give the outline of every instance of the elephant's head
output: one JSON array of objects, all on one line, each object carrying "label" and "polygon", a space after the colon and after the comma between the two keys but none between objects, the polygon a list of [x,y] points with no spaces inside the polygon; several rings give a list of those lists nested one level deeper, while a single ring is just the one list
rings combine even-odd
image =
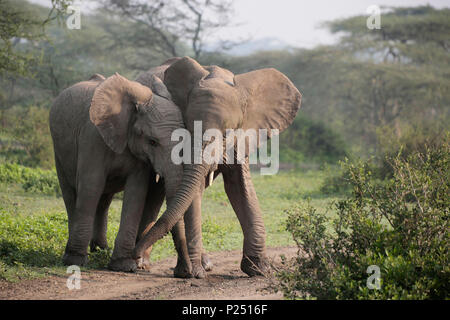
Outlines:
[{"label": "elephant's head", "polygon": [[[186,127],[192,134],[194,130],[194,121],[202,121],[202,131],[213,128],[218,129],[224,134],[227,129],[269,129],[278,129],[280,133],[291,124],[296,115],[301,103],[301,94],[287,77],[275,69],[264,69],[236,75],[225,69],[216,66],[204,67],[188,56],[175,62],[165,71],[164,82],[171,94],[173,100],[181,109]],[[146,248],[165,235],[182,216],[191,203],[194,192],[216,166],[204,164],[191,164],[185,165],[183,179],[171,204],[152,229],[137,245],[135,252],[135,257],[139,257]]]},{"label": "elephant's head", "polygon": [[172,197],[181,180],[183,169],[182,165],[177,165],[170,161],[171,151],[174,144],[171,140],[171,134],[173,130],[184,127],[181,111],[172,101],[170,95],[165,86],[159,78],[153,77],[151,83],[152,89],[134,81],[129,80],[116,73],[99,84],[95,90],[90,107],[90,119],[94,123],[107,146],[116,153],[121,154],[127,147],[134,155],[145,162],[151,162],[157,176],[165,177],[166,194],[168,198]]}]

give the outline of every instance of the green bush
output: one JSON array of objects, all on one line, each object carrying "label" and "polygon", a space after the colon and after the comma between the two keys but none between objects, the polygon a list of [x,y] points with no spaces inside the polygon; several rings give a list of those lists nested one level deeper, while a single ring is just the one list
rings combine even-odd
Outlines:
[{"label": "green bush", "polygon": [[280,162],[299,163],[309,160],[323,162],[334,163],[346,156],[347,152],[347,147],[340,135],[328,128],[324,123],[307,118],[303,115],[299,115],[288,129],[280,135]]},{"label": "green bush", "polygon": [[[448,299],[450,288],[450,265],[448,248],[449,238],[450,178],[450,149],[448,136],[441,146],[432,149],[427,147],[424,152],[415,152],[404,158],[398,156],[389,159],[393,174],[392,178],[382,183],[373,179],[371,171],[361,164],[346,163],[352,190],[351,195],[333,205],[338,215],[330,221],[324,214],[319,213],[308,203],[300,204],[288,210],[287,229],[292,235],[299,248],[299,255],[292,261],[284,260],[285,268],[278,273],[279,287],[287,298],[346,299]],[[380,271],[380,289],[369,289],[368,284],[368,267],[372,265],[378,266]]]},{"label": "green bush", "polygon": [[25,106],[23,107],[15,106],[3,112],[2,117],[2,130],[9,139],[0,144],[0,156],[9,161],[13,160],[18,163],[29,167],[41,167],[47,169],[54,167],[54,161],[53,146],[50,133],[48,120],[49,116],[49,112],[48,108],[37,106]]},{"label": "green bush", "polygon": [[21,185],[25,192],[36,193],[50,195],[61,195],[58,178],[55,170],[45,170],[37,168],[30,168],[15,164],[5,163],[0,165],[0,182],[11,184],[13,183]]},{"label": "green bush", "polygon": [[[377,130],[377,146],[376,159],[378,163],[378,173],[381,178],[391,178],[393,175],[392,167],[389,162],[389,159],[398,155],[404,160],[410,155],[417,152],[422,153],[426,152],[427,148],[437,148],[444,140],[446,137],[447,120],[441,120],[430,123],[422,120],[418,123],[413,123],[403,124],[397,128],[392,126],[380,126]],[[402,132],[400,135],[398,131]]]}]

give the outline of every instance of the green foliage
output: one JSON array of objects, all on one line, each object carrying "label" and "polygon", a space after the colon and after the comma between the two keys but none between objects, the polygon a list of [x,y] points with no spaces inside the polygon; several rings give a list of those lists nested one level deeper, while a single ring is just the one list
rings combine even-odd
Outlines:
[{"label": "green foliage", "polygon": [[61,195],[58,178],[55,170],[45,170],[37,168],[30,168],[15,164],[4,163],[6,164],[0,164],[0,182],[11,184],[20,184],[25,192],[34,193],[38,193],[48,195]]},{"label": "green foliage", "polygon": [[99,269],[106,269],[110,261],[110,259],[112,255],[113,250],[110,247],[103,249],[97,248],[93,253],[92,251],[89,255],[89,266],[90,268]]},{"label": "green foliage", "polygon": [[[367,16],[360,16],[332,21],[325,24],[333,33],[344,32],[346,36],[344,40],[347,44],[351,43],[355,48],[367,48],[367,46],[373,47],[374,42],[378,43],[378,52],[380,52],[385,48],[390,49],[384,52],[396,59],[403,57],[407,57],[413,61],[419,63],[429,62],[436,63],[448,64],[448,31],[450,28],[450,23],[448,17],[450,9],[446,8],[442,9],[436,9],[430,6],[419,6],[417,7],[395,8],[386,8],[382,14],[382,22],[381,29],[377,29],[369,30],[366,26]],[[434,59],[438,57],[445,59],[439,62]],[[423,52],[425,48],[430,52]]]},{"label": "green foliage", "polygon": [[[338,216],[329,225],[324,214],[317,212],[309,203],[297,205],[288,210],[287,228],[291,233],[299,248],[299,255],[293,262],[284,261],[287,268],[279,273],[280,288],[287,298],[350,299],[448,299],[450,273],[448,245],[449,241],[450,177],[450,139],[447,138],[437,149],[428,148],[425,152],[415,152],[404,159],[400,157],[390,158],[394,177],[382,183],[373,181],[371,171],[362,165],[348,163],[347,167],[353,191],[351,195],[334,204]],[[366,285],[368,277],[367,268],[372,265],[380,267],[381,285],[380,290],[370,289]]]},{"label": "green foliage", "polygon": [[334,162],[346,156],[347,147],[342,139],[338,134],[327,127],[321,122],[309,119],[303,115],[299,114],[286,132],[282,133],[280,137],[280,162],[296,163],[303,162],[306,158],[310,161],[329,162]]},{"label": "green foliage", "polygon": [[348,158],[343,159],[345,160],[339,162],[340,164],[340,169],[331,171],[332,170],[328,170],[327,174],[320,188],[320,192],[326,195],[335,195],[346,194],[351,190],[349,182],[349,171],[345,169],[346,167],[342,164],[348,163]]},{"label": "green foliage", "polygon": [[[428,123],[421,121],[422,122],[405,124],[398,128],[384,127],[377,128],[377,153],[375,157],[378,163],[378,171],[380,178],[391,177],[393,174],[389,159],[398,155],[404,160],[413,153],[425,153],[428,148],[436,148],[442,144],[449,132],[446,128],[446,124],[439,121]],[[401,131],[400,136],[396,132],[397,130]]]},{"label": "green foliage", "polygon": [[11,281],[31,275],[35,267],[41,267],[62,266],[62,255],[67,237],[67,219],[65,213],[55,213],[43,215],[33,215],[25,217],[8,213],[2,208],[0,208],[0,278]]},{"label": "green foliage", "polygon": [[35,58],[32,54],[15,49],[14,47],[17,41],[13,42],[14,39],[24,39],[31,40],[40,38],[43,35],[36,32],[36,29],[40,29],[41,23],[29,12],[24,11],[23,3],[20,3],[21,6],[14,5],[10,0],[0,0],[0,10],[2,14],[0,16],[0,74],[9,73],[20,75],[26,75],[30,66],[36,62]]},{"label": "green foliage", "polygon": [[[296,164],[313,161],[331,163],[353,154],[363,157],[375,155],[380,145],[380,131],[391,130],[399,140],[403,134],[402,128],[414,122],[442,123],[448,129],[450,94],[448,40],[448,9],[436,9],[430,7],[392,8],[383,13],[382,30],[369,30],[365,25],[367,16],[363,15],[331,22],[325,25],[333,32],[345,32],[345,37],[336,45],[286,51],[260,52],[244,57],[235,57],[220,53],[201,54],[200,63],[215,64],[228,68],[237,74],[261,68],[274,67],[286,74],[303,94],[302,107],[292,126],[281,134],[281,161]],[[1,76],[0,81],[0,117],[2,129],[17,128],[25,124],[14,118],[9,121],[3,111],[13,106],[49,105],[52,98],[71,84],[88,78],[95,71],[106,76],[118,72],[130,78],[151,67],[159,64],[172,55],[171,51],[160,37],[166,33],[145,32],[151,25],[134,21],[132,17],[118,21],[114,16],[121,12],[116,5],[106,10],[99,10],[83,16],[81,30],[72,31],[54,23],[46,24],[47,37],[31,42],[20,42],[20,50],[41,58],[29,69],[35,78],[27,79],[16,76]],[[11,148],[7,157],[25,165],[51,167],[53,159],[50,144],[41,142],[40,154],[28,155],[23,146],[20,132],[7,133],[12,144],[22,148]],[[10,2],[17,10],[38,12],[39,21],[44,20],[48,13],[47,8],[29,4],[27,10],[15,3]],[[188,45],[183,37],[175,37],[175,52],[186,54]],[[152,9],[153,4],[129,9],[132,16],[134,10]],[[49,134],[42,132],[38,139],[43,140]],[[167,21],[175,30],[180,26]],[[157,16],[167,13],[167,6]],[[113,16],[105,14],[113,8]],[[65,11],[62,4],[59,12]],[[55,1],[63,4],[69,1]]]},{"label": "green foliage", "polygon": [[[66,213],[62,211],[56,212],[25,215],[7,212],[6,208],[0,207],[0,279],[11,281],[15,281],[27,278],[40,276],[49,271],[63,273],[65,269],[62,262],[62,258],[67,240],[68,236],[67,225],[68,225]],[[88,268],[106,268],[113,250],[109,249],[98,250],[89,254],[89,259]],[[117,232],[117,227],[118,223],[114,223],[111,227],[112,230],[108,231],[108,240],[112,240]]]},{"label": "green foliage", "polygon": [[13,160],[21,164],[32,167],[40,166],[49,169],[54,166],[54,162],[53,147],[50,134],[48,120],[48,109],[42,107],[30,106],[26,108],[16,107],[7,110],[3,115],[3,120],[5,125],[4,132],[15,138],[0,148],[0,155],[7,158],[9,161]]},{"label": "green foliage", "polygon": [[52,8],[45,18],[42,10],[38,10],[34,5],[31,10],[28,2],[20,0],[10,1],[12,0],[0,0],[0,75],[8,74],[24,76],[31,76],[30,68],[39,63],[39,55],[34,51],[25,49],[19,44],[21,39],[26,40],[32,43],[36,41],[41,40],[45,37],[45,27],[48,22],[56,19],[60,19],[67,9],[72,0],[52,0]]},{"label": "green foliage", "polygon": [[217,248],[219,250],[225,249],[225,239],[227,235],[231,230],[230,226],[225,226],[218,223],[216,218],[209,217],[204,221],[202,223],[202,233],[203,241],[205,246]]}]

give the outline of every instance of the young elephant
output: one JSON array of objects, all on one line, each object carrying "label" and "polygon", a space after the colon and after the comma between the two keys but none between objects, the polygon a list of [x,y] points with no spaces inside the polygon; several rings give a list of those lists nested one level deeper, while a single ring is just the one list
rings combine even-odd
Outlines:
[{"label": "young elephant", "polygon": [[[175,57],[166,61],[159,66],[150,69],[140,74],[136,79],[136,81],[156,92],[161,91],[167,92],[168,97],[171,96],[164,84],[163,84],[165,71],[174,63],[182,59],[179,57]],[[199,242],[194,246],[199,252],[193,252],[189,255],[191,259],[192,270],[190,275],[196,278],[202,278],[206,277],[206,271],[212,271],[213,265],[202,245],[201,228],[195,231],[197,233],[192,239]],[[141,226],[148,226],[143,232],[139,232],[138,240],[144,236],[155,222],[157,217],[157,213],[147,216],[152,217],[151,221],[141,223]],[[153,198],[152,207],[154,213],[160,210],[164,197],[164,190],[161,190],[163,196],[158,198]],[[189,214],[185,216],[185,223],[190,226],[196,225],[191,221],[196,218]],[[148,257],[151,251],[152,247],[151,245],[144,253],[144,260],[148,261]],[[189,235],[193,235],[194,231],[188,229],[187,234]],[[193,247],[192,243],[189,247]],[[157,81],[154,80],[156,76]]]},{"label": "young elephant", "polygon": [[[170,158],[172,146],[177,143],[171,141],[171,131],[184,127],[180,110],[170,99],[170,95],[161,81],[156,76],[152,80],[153,91],[137,82],[130,81],[116,73],[107,79],[100,75],[96,75],[65,90],[57,97],[50,111],[50,128],[54,146],[56,169],[68,215],[69,229],[69,236],[63,260],[66,265],[84,265],[87,261],[87,249],[90,243],[91,251],[96,247],[105,248],[107,244],[106,235],[108,209],[114,194],[124,190],[123,204],[119,231],[115,241],[114,250],[109,266],[112,270],[123,271],[134,271],[138,266],[132,256],[137,237],[142,237],[156,219],[165,194],[169,205],[183,174],[183,167],[172,163]],[[191,275],[191,266],[187,250],[183,221],[181,218],[172,231],[179,259],[175,271],[176,276],[185,277]],[[144,268],[148,263],[149,249],[139,259]],[[165,178],[158,182],[158,176]]]},{"label": "young elephant", "polygon": [[[176,60],[164,73],[164,82],[172,96],[173,100],[182,111],[185,125],[189,132],[193,134],[196,121],[202,121],[202,134],[209,129],[219,130],[224,137],[227,129],[264,129],[268,130],[277,129],[281,132],[291,124],[296,115],[301,103],[301,94],[287,77],[275,69],[264,69],[236,75],[225,69],[215,66],[202,66],[189,57]],[[201,199],[204,188],[219,174],[223,175],[225,190],[240,223],[244,234],[243,255],[240,268],[250,276],[264,274],[268,269],[265,244],[266,233],[257,197],[251,180],[248,159],[240,164],[231,164],[227,156],[230,151],[236,155],[235,145],[223,154],[223,164],[214,164],[206,163],[185,165],[184,175],[173,201],[168,206],[166,211],[147,234],[136,245],[134,257],[138,258],[142,256],[146,248],[164,236],[184,214],[187,230],[186,235],[191,259],[193,268],[200,267],[201,239]],[[208,143],[203,143],[202,149],[208,148]],[[195,149],[190,153],[195,155]]]}]

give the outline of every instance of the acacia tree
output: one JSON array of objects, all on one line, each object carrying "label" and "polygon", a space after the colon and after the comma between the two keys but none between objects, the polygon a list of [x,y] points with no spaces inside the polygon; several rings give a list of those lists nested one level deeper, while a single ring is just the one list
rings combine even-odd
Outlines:
[{"label": "acacia tree", "polygon": [[[135,23],[127,29],[128,33],[122,33],[122,36],[115,39],[117,45],[130,45],[136,48],[150,48],[159,55],[167,57],[184,55],[190,51],[194,58],[199,59],[205,51],[205,41],[216,30],[230,25],[230,17],[232,13],[232,0],[158,0],[152,1],[130,0],[99,0],[102,4],[102,10],[122,19],[124,17]],[[110,31],[114,33],[114,26],[110,26]]]},{"label": "acacia tree", "polygon": [[346,117],[355,119],[355,123],[361,124],[369,143],[374,143],[377,139],[375,132],[378,128],[392,129],[396,138],[401,138],[403,126],[409,126],[413,123],[433,122],[435,126],[439,122],[448,120],[448,111],[450,83],[448,76],[450,61],[450,39],[448,35],[450,24],[448,17],[450,9],[435,9],[429,6],[422,6],[411,8],[387,8],[382,12],[381,29],[369,30],[366,26],[366,16],[359,16],[330,22],[326,24],[333,33],[341,32],[345,34],[337,48],[348,53],[350,58],[343,61],[341,74],[345,74],[336,91],[336,98],[341,101]]}]

